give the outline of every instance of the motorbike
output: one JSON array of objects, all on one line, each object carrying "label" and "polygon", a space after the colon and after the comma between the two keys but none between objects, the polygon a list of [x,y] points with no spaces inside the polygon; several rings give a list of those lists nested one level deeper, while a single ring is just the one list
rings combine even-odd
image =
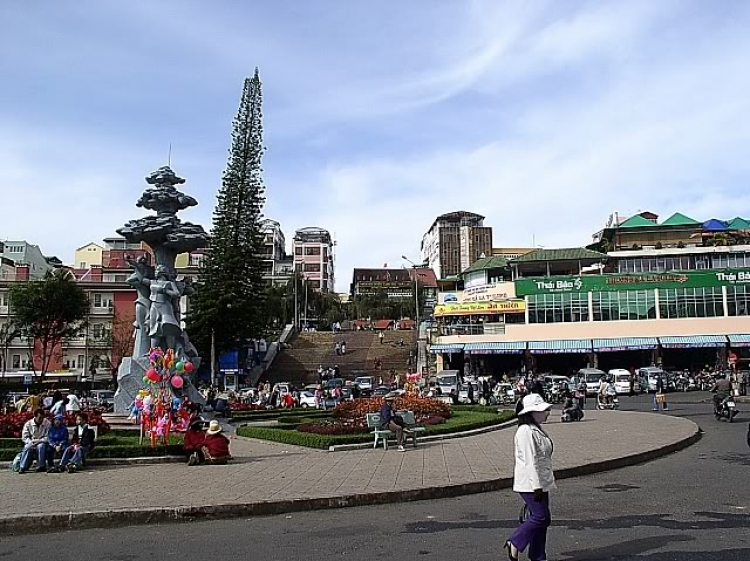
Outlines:
[{"label": "motorbike", "polygon": [[723,418],[727,419],[731,424],[734,418],[738,413],[734,399],[732,396],[728,396],[715,405],[714,412],[716,419],[719,420]]},{"label": "motorbike", "polygon": [[619,408],[619,399],[616,395],[609,398],[610,399],[604,398],[601,394],[597,394],[597,409],[602,410],[615,410]]},{"label": "motorbike", "polygon": [[557,404],[562,401],[562,393],[558,384],[553,384],[546,392],[546,399],[548,403]]}]

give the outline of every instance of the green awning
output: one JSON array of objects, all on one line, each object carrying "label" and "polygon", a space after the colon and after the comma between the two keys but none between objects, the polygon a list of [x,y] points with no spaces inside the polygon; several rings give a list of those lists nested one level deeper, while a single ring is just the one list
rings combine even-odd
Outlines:
[{"label": "green awning", "polygon": [[724,346],[727,342],[727,336],[709,335],[701,335],[699,336],[684,336],[662,337],[658,338],[660,343],[663,348],[707,348]]},{"label": "green awning", "polygon": [[631,350],[652,350],[657,348],[658,344],[657,338],[651,337],[635,337],[631,338],[619,338],[593,339],[593,350],[599,352],[611,352]]},{"label": "green awning", "polygon": [[586,353],[592,351],[592,344],[591,340],[553,340],[551,341],[533,341],[529,342],[529,350],[535,354],[553,354],[576,353]]},{"label": "green awning", "polygon": [[526,348],[526,342],[487,342],[485,343],[466,343],[463,350],[469,354],[520,354],[524,352]]}]

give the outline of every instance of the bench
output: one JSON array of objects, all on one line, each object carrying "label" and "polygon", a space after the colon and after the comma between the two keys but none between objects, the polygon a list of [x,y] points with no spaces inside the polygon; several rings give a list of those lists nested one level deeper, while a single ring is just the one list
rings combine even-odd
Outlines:
[{"label": "bench", "polygon": [[[388,449],[388,439],[395,436],[393,431],[381,428],[380,417],[379,413],[371,413],[366,415],[367,425],[368,429],[374,429],[374,441],[373,448],[377,448],[378,442],[382,439],[384,451]],[[395,413],[404,420],[405,428],[411,432],[404,434],[407,439],[411,436],[415,448],[417,444],[417,435],[426,432],[425,428],[416,425],[415,416],[412,411],[400,411]]]}]

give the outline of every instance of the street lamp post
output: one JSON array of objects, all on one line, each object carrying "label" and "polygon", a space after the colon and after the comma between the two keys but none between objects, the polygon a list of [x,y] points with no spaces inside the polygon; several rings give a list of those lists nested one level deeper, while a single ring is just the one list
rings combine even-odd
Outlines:
[{"label": "street lamp post", "polygon": [[417,340],[419,337],[419,307],[418,286],[417,269],[417,265],[412,261],[405,256],[402,256],[402,259],[406,261],[412,265],[414,273],[414,288],[415,310],[415,323],[417,331]]}]

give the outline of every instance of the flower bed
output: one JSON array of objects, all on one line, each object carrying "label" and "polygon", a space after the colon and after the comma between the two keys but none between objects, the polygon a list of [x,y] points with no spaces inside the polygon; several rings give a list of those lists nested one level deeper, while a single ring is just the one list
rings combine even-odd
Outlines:
[{"label": "flower bed", "polygon": [[[237,434],[244,437],[268,440],[293,445],[322,449],[327,449],[331,446],[370,442],[372,441],[372,434],[367,432],[357,432],[351,433],[333,432],[338,429],[325,429],[332,431],[327,433],[316,433],[286,428],[264,427],[251,427],[247,426],[238,428]],[[514,415],[513,411],[493,412],[456,411],[448,420],[441,417],[434,417],[443,421],[439,424],[426,424],[425,436],[455,433],[482,428],[499,424],[512,419]]]},{"label": "flower bed", "polygon": [[[0,415],[0,438],[21,438],[21,432],[25,423],[33,417],[33,412],[23,412],[4,415]],[[98,427],[99,435],[109,431],[110,427],[102,418],[103,409],[93,408],[89,408],[81,411],[87,415],[88,419],[88,424],[93,427]],[[66,424],[69,426],[75,426],[75,414],[69,412],[66,416]],[[48,414],[48,419],[52,420],[53,416]]]},{"label": "flower bed", "polygon": [[[407,394],[396,399],[393,405],[394,411],[413,411],[418,423],[429,417],[441,417],[447,420],[452,415],[450,406],[442,402],[430,398]],[[339,404],[333,411],[334,417],[342,419],[364,419],[368,413],[378,413],[382,404],[382,398],[365,398]]]}]

